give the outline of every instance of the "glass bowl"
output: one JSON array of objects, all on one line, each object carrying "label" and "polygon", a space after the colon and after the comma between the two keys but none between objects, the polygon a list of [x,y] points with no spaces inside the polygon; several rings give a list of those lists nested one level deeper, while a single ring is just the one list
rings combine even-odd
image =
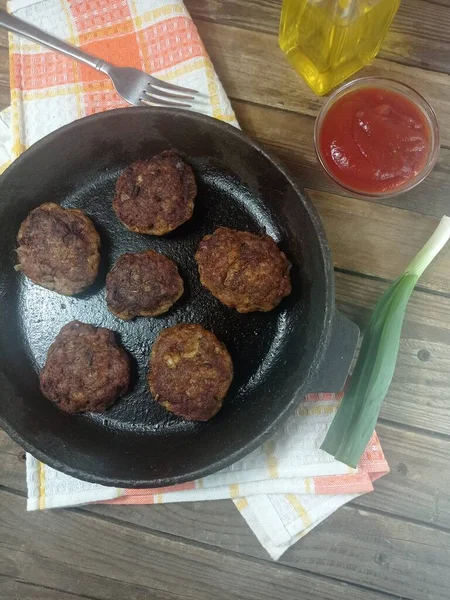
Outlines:
[{"label": "glass bowl", "polygon": [[[383,198],[396,196],[413,188],[423,181],[429,174],[433,168],[438,158],[440,146],[439,129],[437,118],[433,109],[423,96],[407,85],[394,80],[380,77],[364,77],[352,81],[342,86],[330,95],[321,109],[315,123],[314,134],[314,140],[315,150],[319,161],[328,176],[343,189],[359,196],[370,198]],[[368,87],[387,90],[398,93],[404,96],[420,110],[429,126],[430,133],[428,157],[423,167],[415,176],[396,187],[385,191],[366,191],[360,188],[354,188],[341,182],[334,173],[330,171],[320,149],[320,137],[322,125],[329,110],[342,97],[355,90]]]}]

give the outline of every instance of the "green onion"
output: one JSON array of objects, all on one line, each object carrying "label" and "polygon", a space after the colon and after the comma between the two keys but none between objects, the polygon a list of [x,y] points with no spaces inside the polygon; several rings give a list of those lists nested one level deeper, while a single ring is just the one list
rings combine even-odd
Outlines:
[{"label": "green onion", "polygon": [[377,303],[367,327],[351,381],[324,441],[321,448],[350,467],[356,467],[374,431],[382,403],[386,395],[393,377],[398,353],[402,326],[408,301],[419,278],[450,238],[450,217],[444,216],[432,236],[410,264],[406,270],[386,291]]}]

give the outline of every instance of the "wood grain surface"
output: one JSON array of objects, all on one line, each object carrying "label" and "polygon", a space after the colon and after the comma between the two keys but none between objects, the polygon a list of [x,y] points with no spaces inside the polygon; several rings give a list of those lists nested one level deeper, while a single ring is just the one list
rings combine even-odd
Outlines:
[{"label": "wood grain surface", "polygon": [[[392,472],[375,483],[375,493],[362,496],[321,524],[286,553],[278,563],[271,562],[233,505],[229,501],[150,506],[95,506],[27,514],[25,510],[25,453],[0,431],[0,599],[30,600],[189,599],[326,600],[449,600],[450,591],[450,247],[433,264],[412,296],[406,317],[395,376],[381,413],[378,432]],[[345,194],[323,175],[315,155],[312,140],[315,117],[324,100],[315,96],[289,66],[278,47],[277,34],[281,0],[185,0],[233,104],[242,128],[284,162],[294,176],[306,187],[324,223],[335,259],[337,306],[363,327],[377,299],[423,244],[443,214],[450,214],[450,0],[404,0],[377,59],[360,73],[396,78],[420,90],[433,105],[439,117],[443,145],[437,166],[425,182],[407,194],[380,202],[360,200]],[[9,104],[7,35],[0,30],[0,109]]]}]

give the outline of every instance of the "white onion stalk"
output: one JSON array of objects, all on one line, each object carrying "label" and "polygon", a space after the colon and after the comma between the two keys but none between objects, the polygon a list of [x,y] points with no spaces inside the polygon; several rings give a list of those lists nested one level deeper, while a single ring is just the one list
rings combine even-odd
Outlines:
[{"label": "white onion stalk", "polygon": [[406,270],[386,291],[377,303],[367,326],[360,352],[350,384],[326,436],[321,448],[348,466],[356,467],[374,431],[382,403],[386,395],[393,377],[397,358],[403,321],[409,299],[418,280],[428,266],[450,239],[450,217],[444,216],[432,236],[408,266]]}]

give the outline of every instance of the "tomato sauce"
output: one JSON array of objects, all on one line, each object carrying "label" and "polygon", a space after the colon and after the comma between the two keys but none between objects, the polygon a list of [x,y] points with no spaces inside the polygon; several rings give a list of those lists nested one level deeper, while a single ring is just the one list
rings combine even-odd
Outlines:
[{"label": "tomato sauce", "polygon": [[389,90],[367,87],[350,92],[337,100],[325,115],[319,135],[319,150],[326,167],[341,184],[356,191],[374,194],[393,191],[418,175],[427,163],[431,145],[431,128],[425,116],[418,106],[402,94]]}]

